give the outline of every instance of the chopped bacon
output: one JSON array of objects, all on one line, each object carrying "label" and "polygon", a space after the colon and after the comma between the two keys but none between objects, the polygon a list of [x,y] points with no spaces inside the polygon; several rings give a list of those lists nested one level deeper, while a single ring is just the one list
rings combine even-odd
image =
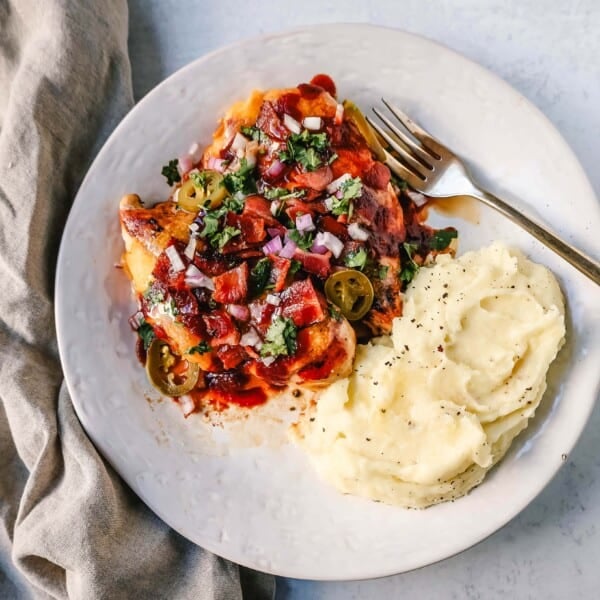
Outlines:
[{"label": "chopped bacon", "polygon": [[285,141],[289,134],[289,132],[280,119],[272,103],[266,100],[262,105],[256,122],[256,126],[269,136],[280,141]]},{"label": "chopped bacon", "polygon": [[271,213],[271,202],[262,197],[257,195],[247,196],[242,215],[254,218],[261,218],[264,222],[266,227],[281,227],[281,224],[275,219]]},{"label": "chopped bacon", "polygon": [[264,300],[257,299],[249,304],[250,313],[251,317],[251,321],[259,332],[263,335],[265,334],[271,322],[272,316],[276,307],[273,305],[268,303]]},{"label": "chopped bacon", "polygon": [[298,121],[301,121],[303,116],[298,107],[300,99],[300,94],[296,92],[291,92],[281,95],[274,105],[275,112],[283,118],[284,113],[289,115]]},{"label": "chopped bacon", "polygon": [[329,166],[325,166],[313,171],[307,172],[305,173],[293,172],[292,177],[292,181],[302,187],[310,188],[319,191],[321,191],[325,189],[333,179],[333,174],[331,169]]},{"label": "chopped bacon", "polygon": [[318,224],[318,228],[330,233],[334,235],[344,241],[348,239],[348,231],[346,226],[342,223],[337,220],[332,216],[326,215],[319,220]]},{"label": "chopped bacon", "polygon": [[310,214],[314,217],[316,211],[315,210],[316,206],[309,204],[294,198],[287,201],[285,211],[289,218],[294,222],[297,216],[301,214]]},{"label": "chopped bacon", "polygon": [[379,162],[375,162],[363,176],[363,182],[373,188],[379,190],[384,190],[389,183],[391,176],[389,168],[384,164]]},{"label": "chopped bacon", "polygon": [[238,345],[240,338],[240,334],[235,325],[232,319],[223,309],[219,308],[208,314],[202,315],[208,336],[211,338],[210,342],[211,346],[216,347],[226,344],[233,345]]},{"label": "chopped bacon", "polygon": [[243,215],[237,215],[233,213],[228,213],[226,221],[227,221],[227,225],[233,226],[241,231],[240,237],[240,241],[244,242],[248,245],[257,244],[263,241],[266,237],[265,226],[265,220],[262,218],[257,216]]},{"label": "chopped bacon", "polygon": [[[325,74],[316,74],[310,81],[311,86],[317,86],[323,89],[327,92],[333,97],[336,98],[336,86],[331,77]],[[302,84],[298,86],[300,90],[302,85]]]},{"label": "chopped bacon", "polygon": [[288,272],[291,266],[291,261],[285,258],[275,256],[271,256],[272,268],[270,278],[274,285],[274,291],[278,292],[284,289]]},{"label": "chopped bacon", "polygon": [[248,264],[245,262],[239,266],[213,278],[215,289],[213,296],[215,301],[225,304],[240,304],[245,302],[248,292],[249,271]]},{"label": "chopped bacon", "polygon": [[297,281],[293,283],[285,290],[280,294],[281,302],[279,306],[282,316],[291,318],[297,327],[304,327],[321,321],[327,316],[325,300],[315,289],[310,278],[302,281]]},{"label": "chopped bacon", "polygon": [[216,352],[217,356],[221,361],[225,369],[228,370],[236,368],[241,363],[248,358],[247,354],[243,347],[238,345],[234,346],[224,345],[218,348]]},{"label": "chopped bacon", "polygon": [[217,276],[222,274],[236,265],[236,260],[218,253],[208,252],[210,253],[196,253],[193,263],[202,272],[211,277]]},{"label": "chopped bacon", "polygon": [[331,266],[330,261],[332,254],[329,250],[323,254],[310,253],[297,248],[294,254],[294,259],[299,261],[302,265],[303,270],[316,275],[322,278],[326,278],[329,274],[331,270]]}]

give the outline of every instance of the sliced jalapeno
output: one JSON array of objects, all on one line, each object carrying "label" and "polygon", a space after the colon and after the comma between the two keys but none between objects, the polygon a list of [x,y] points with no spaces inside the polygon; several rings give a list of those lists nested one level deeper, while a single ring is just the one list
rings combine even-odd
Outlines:
[{"label": "sliced jalapeno", "polygon": [[163,340],[155,338],[147,349],[146,370],[148,378],[154,387],[164,395],[174,397],[184,395],[193,389],[198,382],[200,370],[198,364],[187,362],[187,369],[181,373],[177,367],[181,366],[181,358],[172,354],[168,344]]},{"label": "sliced jalapeno", "polygon": [[227,196],[227,190],[223,184],[223,176],[215,171],[205,170],[201,172],[194,172],[190,176],[181,186],[178,191],[177,200],[178,205],[185,210],[192,212],[198,211],[201,207],[206,206],[212,209],[219,207]]},{"label": "sliced jalapeno", "polygon": [[378,160],[385,162],[386,158],[384,150],[371,127],[358,107],[350,100],[343,100],[344,111],[344,115],[349,118],[354,122]]},{"label": "sliced jalapeno", "polygon": [[337,305],[344,316],[351,321],[355,321],[360,319],[365,316],[372,306],[374,297],[374,292],[373,287],[368,277],[359,271],[352,269],[348,269],[335,272],[325,281],[325,294],[330,301]]}]

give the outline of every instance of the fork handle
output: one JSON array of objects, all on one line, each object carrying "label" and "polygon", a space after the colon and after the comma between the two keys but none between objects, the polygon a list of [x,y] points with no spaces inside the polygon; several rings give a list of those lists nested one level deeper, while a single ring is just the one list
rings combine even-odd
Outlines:
[{"label": "fork handle", "polygon": [[598,285],[600,285],[600,264],[560,238],[541,225],[532,220],[499,198],[484,190],[477,188],[469,194],[480,200],[488,206],[496,210],[517,224],[568,262]]}]

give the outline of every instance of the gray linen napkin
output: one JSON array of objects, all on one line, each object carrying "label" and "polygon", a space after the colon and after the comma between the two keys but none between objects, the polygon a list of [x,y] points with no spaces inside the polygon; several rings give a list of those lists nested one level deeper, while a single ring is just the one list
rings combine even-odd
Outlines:
[{"label": "gray linen napkin", "polygon": [[62,379],[54,328],[53,303],[54,268],[61,234],[71,202],[87,167],[109,133],[132,105],[131,79],[127,50],[127,6],[125,0],[0,0],[0,597],[143,598],[242,598],[269,598],[273,595],[273,578],[239,568],[186,541],[152,514],[100,457],[80,427]]}]

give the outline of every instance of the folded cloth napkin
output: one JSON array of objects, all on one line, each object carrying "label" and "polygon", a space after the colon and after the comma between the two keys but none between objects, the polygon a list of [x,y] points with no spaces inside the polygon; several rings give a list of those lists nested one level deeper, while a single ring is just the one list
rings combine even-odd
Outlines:
[{"label": "folded cloth napkin", "polygon": [[240,568],[188,542],[153,515],[100,457],[79,424],[62,379],[54,328],[53,307],[54,268],[61,234],[71,202],[87,167],[109,133],[132,105],[131,77],[127,51],[127,5],[125,0],[0,0],[0,523],[0,597],[105,598],[242,598],[272,598],[274,578]]}]

